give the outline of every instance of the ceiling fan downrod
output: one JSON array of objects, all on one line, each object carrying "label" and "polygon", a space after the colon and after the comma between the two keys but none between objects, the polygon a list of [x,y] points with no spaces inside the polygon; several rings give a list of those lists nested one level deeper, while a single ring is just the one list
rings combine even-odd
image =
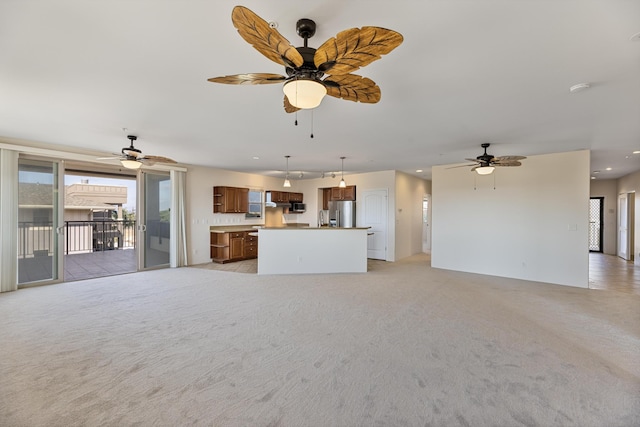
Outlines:
[{"label": "ceiling fan downrod", "polygon": [[308,46],[308,39],[312,37],[315,33],[316,29],[316,24],[313,20],[305,18],[297,20],[296,27],[296,31],[298,35],[304,39],[304,47],[307,48]]}]

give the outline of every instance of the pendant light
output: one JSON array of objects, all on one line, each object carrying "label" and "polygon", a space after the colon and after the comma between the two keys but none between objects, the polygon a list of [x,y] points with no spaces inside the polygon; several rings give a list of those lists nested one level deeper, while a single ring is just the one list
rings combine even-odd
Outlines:
[{"label": "pendant light", "polygon": [[291,187],[291,184],[289,178],[289,170],[288,161],[290,157],[291,156],[288,155],[284,156],[286,159],[286,174],[285,179],[283,185],[283,187]]},{"label": "pendant light", "polygon": [[341,176],[341,180],[339,184],[339,188],[346,188],[346,183],[344,180],[344,161],[345,157],[343,155],[341,158],[340,156],[342,163]]}]

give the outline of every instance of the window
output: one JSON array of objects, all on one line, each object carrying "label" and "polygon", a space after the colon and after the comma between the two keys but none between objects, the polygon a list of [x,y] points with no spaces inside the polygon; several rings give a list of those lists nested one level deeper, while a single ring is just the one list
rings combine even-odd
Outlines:
[{"label": "window", "polygon": [[246,218],[261,218],[263,201],[263,191],[259,190],[251,190],[250,188],[248,195],[248,211],[245,215]]}]

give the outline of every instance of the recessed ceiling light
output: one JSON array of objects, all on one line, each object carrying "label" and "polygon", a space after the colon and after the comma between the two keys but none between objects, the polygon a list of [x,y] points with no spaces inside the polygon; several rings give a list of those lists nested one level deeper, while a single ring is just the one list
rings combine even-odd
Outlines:
[{"label": "recessed ceiling light", "polygon": [[255,160],[259,160],[259,156],[253,156],[252,159]]},{"label": "recessed ceiling light", "polygon": [[640,154],[640,150],[635,150],[637,151],[633,151],[632,154]]},{"label": "recessed ceiling light", "polygon": [[587,89],[590,88],[590,84],[588,83],[581,83],[574,85],[569,88],[570,92],[573,93],[579,92]]},{"label": "recessed ceiling light", "polygon": [[598,170],[593,171],[594,174],[598,174],[601,172]]},{"label": "recessed ceiling light", "polygon": [[640,41],[640,32],[639,32],[635,34],[630,37],[630,41]]},{"label": "recessed ceiling light", "polygon": [[595,176],[591,176],[591,179],[594,180],[597,178]]},{"label": "recessed ceiling light", "polygon": [[424,171],[422,169],[418,169],[417,171],[416,169],[416,173],[421,173]]},{"label": "recessed ceiling light", "polygon": [[612,169],[611,167],[608,167],[604,170],[609,171],[613,170]]}]

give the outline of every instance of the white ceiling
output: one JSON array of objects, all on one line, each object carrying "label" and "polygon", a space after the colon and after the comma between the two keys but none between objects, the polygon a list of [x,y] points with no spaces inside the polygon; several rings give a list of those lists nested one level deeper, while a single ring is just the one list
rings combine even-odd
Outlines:
[{"label": "white ceiling", "polygon": [[[237,86],[208,83],[209,77],[252,72],[284,73],[284,69],[261,55],[238,35],[230,19],[235,0],[114,0],[110,1],[62,0],[4,0],[0,2],[0,137],[80,147],[115,153],[128,144],[123,128],[140,137],[135,145],[145,153],[170,157],[183,163],[280,176],[285,166],[284,155],[290,155],[290,171],[305,171],[305,177],[317,177],[321,171],[340,171],[340,156],[346,156],[345,173],[396,169],[429,179],[432,165],[459,163],[482,153],[480,143],[491,142],[491,155],[531,155],[585,149],[592,149],[592,170],[600,170],[599,178],[616,178],[640,169],[640,139],[640,40],[631,37],[640,31],[640,0],[565,1],[515,0],[370,0],[265,1],[248,0],[242,3],[267,21],[277,22],[280,33],[296,46],[303,45],[294,28],[298,18],[315,19],[318,29],[308,44],[314,48],[343,29],[372,25],[393,29],[404,35],[404,44],[356,73],[373,79],[383,91],[379,104],[363,104],[327,97],[318,109],[298,113],[298,127],[294,126],[295,115],[284,113],[281,85]],[[591,89],[571,95],[568,87],[581,82],[591,83]]]}]

